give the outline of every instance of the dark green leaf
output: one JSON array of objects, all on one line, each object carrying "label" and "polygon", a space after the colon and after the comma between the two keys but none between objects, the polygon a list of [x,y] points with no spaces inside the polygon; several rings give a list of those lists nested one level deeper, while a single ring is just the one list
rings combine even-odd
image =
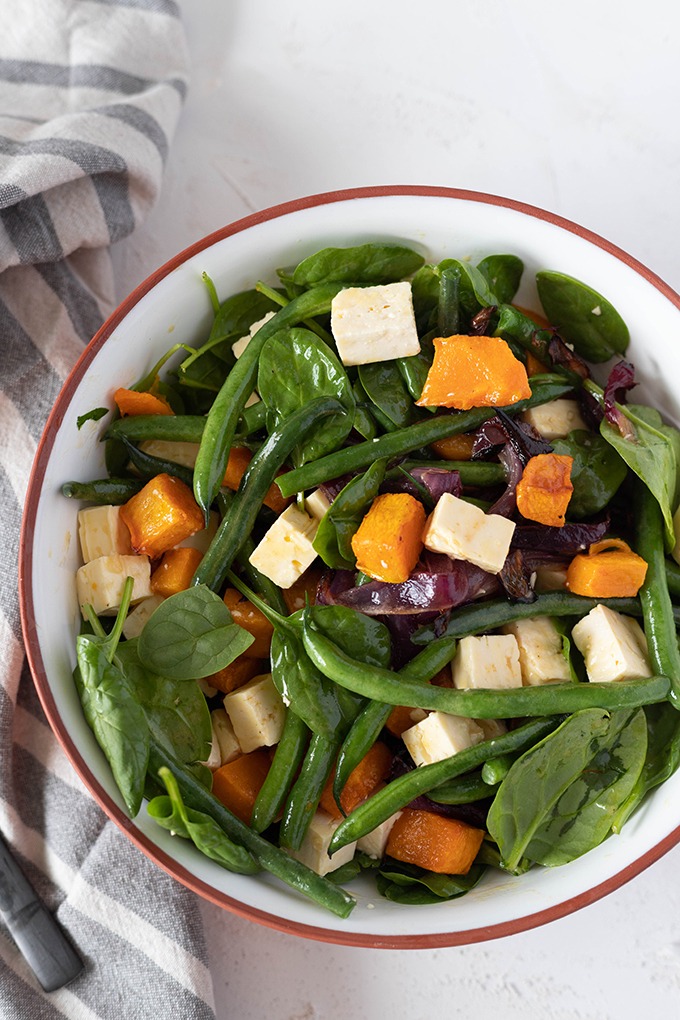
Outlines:
[{"label": "dark green leaf", "polygon": [[82,415],[77,417],[77,429],[80,430],[85,423],[90,420],[95,422],[98,421],[111,411],[110,409],[105,407],[98,407]]},{"label": "dark green leaf", "polygon": [[655,705],[644,706],[647,729],[647,752],[644,765],[633,790],[620,807],[612,826],[613,832],[619,832],[623,825],[643,799],[648,791],[666,781],[680,767],[680,714],[674,706],[666,702]]},{"label": "dark green leaf", "polygon": [[204,585],[197,585],[167,598],[156,610],[145,626],[139,639],[138,652],[142,664],[152,672],[177,680],[191,680],[205,677],[225,667],[252,644],[253,636],[234,623],[224,602]]},{"label": "dark green leaf", "polygon": [[386,460],[375,461],[362,475],[356,476],[341,490],[320,522],[313,544],[314,548],[328,566],[338,569],[352,569],[357,561],[351,547],[351,539],[356,532],[366,512],[377,495],[385,473]]},{"label": "dark green leaf", "polygon": [[283,625],[275,626],[270,651],[272,680],[280,695],[302,721],[315,733],[332,739],[342,724],[343,714],[334,685],[314,666],[305,651],[302,639],[300,621],[292,617]]},{"label": "dark green leaf", "polygon": [[522,260],[514,255],[501,254],[488,256],[478,263],[477,269],[486,280],[495,298],[494,304],[511,303],[519,287],[524,268]]},{"label": "dark green leaf", "polygon": [[614,448],[600,435],[584,430],[574,430],[565,438],[552,441],[553,450],[556,454],[569,456],[573,458],[571,481],[574,487],[567,511],[569,518],[577,520],[591,516],[606,508],[627,475],[626,465]]},{"label": "dark green leaf", "polygon": [[316,428],[295,450],[292,458],[296,467],[336,450],[351,431],[354,417],[355,403],[351,385],[344,369],[333,352],[311,331],[300,328],[279,331],[267,340],[260,355],[257,389],[267,408],[267,421],[270,432],[312,399],[324,396],[336,397],[347,410],[346,414],[330,415],[318,424]]},{"label": "dark green leaf", "polygon": [[308,287],[331,282],[375,284],[384,284],[399,281],[414,274],[424,263],[423,257],[411,249],[400,245],[371,243],[349,248],[326,248],[304,259],[292,273],[292,281],[299,286]]},{"label": "dark green leaf", "polygon": [[366,439],[371,439],[377,436],[378,430],[375,420],[371,412],[371,403],[358,377],[353,384],[353,392],[356,404],[355,408],[354,429],[362,436]]},{"label": "dark green leaf", "polygon": [[596,363],[604,362],[616,354],[624,354],[629,342],[628,328],[619,314],[606,298],[590,287],[574,278],[558,272],[544,271],[536,274],[536,280],[539,297],[547,318],[565,340],[572,343],[577,353],[589,361]]},{"label": "dark green leaf", "polygon": [[473,865],[467,875],[458,876],[442,874],[426,871],[415,866],[388,859],[381,866],[376,879],[380,894],[389,900],[405,904],[428,904],[456,898],[466,893],[476,885],[485,870],[482,866]]},{"label": "dark green leaf", "polygon": [[347,607],[314,605],[306,611],[315,628],[329,638],[351,657],[365,663],[385,668],[389,667],[391,656],[391,639],[389,629],[379,620]]},{"label": "dark green leaf", "polygon": [[414,403],[405,386],[399,366],[395,360],[368,364],[359,366],[358,375],[364,390],[374,405],[395,425],[400,428],[409,426],[417,418]]}]

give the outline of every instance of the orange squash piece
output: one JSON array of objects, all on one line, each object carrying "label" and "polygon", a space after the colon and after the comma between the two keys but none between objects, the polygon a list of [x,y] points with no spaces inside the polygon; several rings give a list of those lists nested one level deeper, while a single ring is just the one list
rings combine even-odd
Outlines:
[{"label": "orange squash piece", "polygon": [[403,862],[410,863],[436,873],[462,875],[467,874],[479,851],[485,832],[456,819],[446,818],[423,810],[405,809],[393,825],[388,838],[386,849],[387,855]]},{"label": "orange squash piece", "polygon": [[164,553],[159,564],[151,574],[150,585],[153,593],[164,597],[168,597],[180,591],[187,590],[191,585],[192,579],[196,569],[202,558],[202,554],[198,549],[190,547],[173,548]]},{"label": "orange squash piece", "polygon": [[386,729],[392,734],[397,737],[401,737],[402,733],[414,725],[414,721],[411,714],[414,710],[412,707],[404,706],[394,706],[385,724]]},{"label": "orange squash piece", "polygon": [[288,589],[282,589],[281,593],[288,610],[291,614],[303,608],[308,604],[313,606],[316,601],[317,590],[323,573],[322,569],[312,566],[305,571],[297,581]]},{"label": "orange squash piece", "polygon": [[383,785],[389,774],[392,764],[393,756],[387,745],[377,740],[350,774],[340,795],[340,811],[333,794],[333,773],[327,782],[320,799],[319,806],[333,817],[340,818],[348,814]]},{"label": "orange squash piece", "polygon": [[547,367],[532,353],[528,351],[526,358],[526,368],[528,377],[530,377],[548,372]]},{"label": "orange squash piece", "polygon": [[132,547],[136,553],[155,559],[205,527],[203,513],[195,500],[191,489],[176,477],[166,474],[160,474],[151,480],[120,509],[120,517],[127,526],[130,533]]},{"label": "orange squash piece", "polygon": [[389,493],[377,496],[350,543],[357,560],[357,569],[377,580],[393,583],[405,582],[416,565],[423,547],[422,535],[426,519],[425,509],[418,500],[406,493]]},{"label": "orange squash piece", "polygon": [[152,415],[173,415],[174,413],[167,401],[163,397],[147,392],[142,392],[118,387],[114,394],[114,399],[121,416]]},{"label": "orange squash piece", "polygon": [[565,523],[565,514],[574,489],[570,479],[573,457],[551,453],[534,456],[527,463],[516,489],[517,508],[522,516],[548,526],[563,527]]},{"label": "orange squash piece", "polygon": [[229,693],[243,686],[254,677],[265,673],[269,667],[266,661],[249,657],[245,653],[240,655],[227,666],[205,678],[208,685],[225,694]]},{"label": "orange squash piece", "polygon": [[623,539],[610,538],[592,544],[586,554],[578,554],[571,562],[567,570],[566,586],[573,593],[597,598],[620,597],[632,597],[637,595],[645,579],[647,568],[647,562],[632,550]]},{"label": "orange squash piece", "polygon": [[420,398],[416,403],[420,406],[443,406],[463,410],[478,407],[511,405],[532,395],[524,363],[516,358],[507,343],[499,337],[454,335],[433,339],[435,355]]},{"label": "orange squash piece", "polygon": [[431,444],[431,448],[444,459],[455,461],[469,461],[472,457],[472,453],[474,442],[474,437],[463,433],[435,441]]},{"label": "orange squash piece", "polygon": [[223,600],[230,612],[235,623],[247,631],[254,637],[254,641],[243,654],[251,658],[261,659],[269,657],[273,630],[273,626],[259,609],[237,590],[229,587],[224,593]]},{"label": "orange squash piece", "polygon": [[269,753],[264,749],[257,749],[234,760],[218,768],[213,774],[212,792],[229,810],[246,824],[250,824],[254,803],[268,773],[271,762]]},{"label": "orange squash piece", "polygon": [[[223,481],[223,485],[233,491],[237,491],[253,456],[252,451],[246,447],[232,447],[230,451],[226,469]],[[263,501],[265,505],[278,514],[282,513],[289,503],[291,499],[284,499],[277,485],[272,482]]]}]

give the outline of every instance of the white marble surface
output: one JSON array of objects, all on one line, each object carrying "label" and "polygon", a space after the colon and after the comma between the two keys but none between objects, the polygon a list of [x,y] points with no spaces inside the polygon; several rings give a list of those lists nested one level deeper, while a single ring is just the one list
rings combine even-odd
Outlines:
[{"label": "white marble surface", "polygon": [[[497,193],[541,206],[595,230],[639,258],[676,289],[680,289],[679,121],[678,116],[680,7],[665,0],[550,3],[539,0],[468,2],[457,0],[346,0],[342,5],[302,0],[285,5],[273,0],[185,0],[184,15],[193,67],[192,87],[170,156],[163,195],[147,224],[114,251],[118,290],[121,298],[152,270],[197,238],[249,212],[307,194],[360,185],[409,183],[454,186]],[[666,1019],[680,1014],[680,849],[676,849],[625,887],[576,914],[535,931],[469,947],[414,952],[374,951],[312,943],[263,928],[205,904],[219,1020],[312,1020],[386,1016],[423,1020],[433,1015],[532,1020],[627,1020],[643,1013]]]}]

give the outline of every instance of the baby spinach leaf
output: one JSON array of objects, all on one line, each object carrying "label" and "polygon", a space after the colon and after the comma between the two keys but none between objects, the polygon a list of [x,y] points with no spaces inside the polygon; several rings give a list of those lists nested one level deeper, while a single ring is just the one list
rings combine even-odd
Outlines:
[{"label": "baby spinach leaf", "polygon": [[197,585],[169,597],[156,609],[144,628],[139,638],[138,651],[141,662],[151,672],[176,680],[192,680],[205,677],[225,667],[252,644],[254,637],[234,622],[224,602],[205,585]]},{"label": "baby spinach leaf", "polygon": [[437,266],[426,264],[415,274],[411,282],[412,297],[417,328],[420,337],[436,327],[440,287],[440,274]]},{"label": "baby spinach leaf", "polygon": [[574,487],[567,511],[569,518],[579,520],[594,515],[605,508],[618,490],[628,472],[627,466],[611,444],[600,435],[584,430],[574,430],[565,438],[551,441],[555,453],[572,457],[571,481]]},{"label": "baby spinach leaf", "polygon": [[460,331],[464,332],[473,316],[482,308],[499,304],[489,285],[487,279],[481,271],[467,262],[451,259],[446,259],[437,266],[441,275],[445,270],[456,269],[460,272],[459,289],[459,301],[461,316]]},{"label": "baby spinach leaf", "polygon": [[[399,358],[396,361],[409,394],[414,401],[419,399],[434,358],[434,348],[431,336],[428,335],[421,337],[421,349],[419,353],[412,356]],[[436,410],[432,408],[428,410]]]},{"label": "baby spinach leaf", "polygon": [[487,282],[491,291],[496,299],[494,303],[498,304],[511,302],[519,287],[524,268],[524,264],[520,258],[514,255],[500,254],[488,256],[478,263],[477,268]]},{"label": "baby spinach leaf", "polygon": [[670,435],[669,427],[662,426],[654,409],[641,405],[616,405],[631,424],[635,438],[626,438],[604,418],[600,424],[600,434],[618,453],[633,473],[637,475],[658,501],[664,519],[667,545],[671,549],[674,543],[673,511],[675,507],[675,498],[677,474],[676,447],[675,438]]},{"label": "baby spinach leaf", "polygon": [[332,739],[342,725],[343,715],[334,685],[315,667],[307,655],[303,643],[300,623],[292,617],[275,626],[270,649],[272,680],[280,695],[302,721],[315,733]]},{"label": "baby spinach leaf", "polygon": [[610,302],[595,290],[578,280],[563,273],[548,271],[536,273],[536,281],[539,297],[547,318],[564,339],[572,343],[577,353],[587,360],[596,363],[604,362],[616,354],[624,354],[629,342],[629,331],[624,321]]},{"label": "baby spinach leaf", "polygon": [[93,409],[86,413],[77,417],[76,424],[77,424],[77,428],[79,431],[87,421],[97,422],[107,414],[110,412],[110,408],[104,407],[99,407]]},{"label": "baby spinach leaf", "polygon": [[367,664],[388,668],[391,660],[391,638],[387,626],[379,620],[347,607],[314,605],[307,609],[308,618],[313,622],[314,628],[332,640],[351,657]]},{"label": "baby spinach leaf", "polygon": [[371,412],[372,405],[358,377],[353,384],[353,392],[355,400],[355,406],[354,429],[362,436],[366,439],[371,439],[376,437],[378,433],[378,428]]},{"label": "baby spinach leaf", "polygon": [[138,653],[138,639],[132,639],[118,646],[117,657],[130,681],[138,702],[144,710],[151,733],[160,743],[182,763],[204,762],[209,756],[212,737],[210,714],[205,697],[197,684],[169,678],[151,672],[142,665]]},{"label": "baby spinach leaf", "polygon": [[123,670],[114,662],[110,662],[107,655],[110,640],[97,635],[80,634],[76,640],[77,667],[74,676],[85,717],[109,763],[116,783],[123,797],[130,816],[135,817],[141,805],[149,754],[149,730],[145,715],[136,698],[133,686]]},{"label": "baby spinach leaf", "polygon": [[207,343],[214,342],[218,338],[230,339],[234,341],[248,334],[250,327],[261,319],[270,311],[276,312],[280,306],[268,296],[255,289],[251,289],[234,295],[222,302],[215,316]]},{"label": "baby spinach leaf", "polygon": [[666,703],[644,706],[647,729],[647,751],[644,765],[632,791],[619,808],[612,825],[613,832],[619,832],[626,821],[641,802],[649,790],[666,781],[680,767],[680,715],[673,705]]},{"label": "baby spinach leaf", "polygon": [[[523,312],[509,304],[501,304],[498,310],[499,315],[495,335],[499,336],[509,342],[513,342],[528,352],[532,353],[549,368],[553,364],[549,352],[549,344],[553,334],[548,330],[540,329],[530,317]],[[554,371],[567,371],[559,366],[555,366]]]},{"label": "baby spinach leaf", "polygon": [[351,430],[355,411],[355,399],[347,374],[334,353],[311,331],[301,328],[293,328],[277,332],[267,340],[260,355],[257,388],[267,409],[267,422],[270,433],[292,414],[315,398],[326,396],[336,397],[347,410],[346,414],[331,415],[319,422],[315,430],[294,450],[292,458],[296,467],[333,451],[340,446]]},{"label": "baby spinach leaf", "polygon": [[582,710],[572,715],[554,731],[527,751],[514,763],[495,796],[487,817],[487,829],[497,843],[506,867],[511,870],[516,867],[534,837],[549,816],[562,795],[589,765],[598,750],[600,738],[606,737],[609,727],[609,712],[595,708]]},{"label": "baby spinach leaf", "polygon": [[562,795],[543,822],[536,830],[524,853],[527,857],[544,866],[557,866],[574,860],[602,842],[610,831],[617,812],[634,788],[644,764],[647,746],[647,730],[644,711],[638,709],[632,712],[623,710],[612,713],[606,733],[592,742],[595,752],[587,766]]},{"label": "baby spinach leaf", "polygon": [[254,858],[245,848],[233,842],[211,816],[203,812],[185,806],[176,779],[168,768],[161,768],[158,773],[165,785],[169,795],[155,797],[147,806],[148,813],[160,825],[175,835],[192,841],[198,850],[228,870],[242,874],[255,874],[261,870]]},{"label": "baby spinach leaf", "polygon": [[395,360],[368,364],[359,366],[358,373],[359,379],[366,393],[374,405],[395,425],[400,428],[406,427],[417,420],[413,401],[406,388],[399,366]]},{"label": "baby spinach leaf", "polygon": [[439,874],[388,858],[380,867],[376,880],[380,894],[391,901],[406,904],[430,904],[459,897],[470,891],[479,881],[485,869],[480,865],[473,865],[467,875],[455,875]]},{"label": "baby spinach leaf", "polygon": [[353,247],[341,248],[326,248],[304,259],[292,272],[292,282],[298,286],[309,287],[331,282],[374,284],[385,284],[399,281],[414,274],[424,263],[423,256],[408,247],[392,244],[370,243]]},{"label": "baby spinach leaf", "polygon": [[357,560],[351,548],[351,539],[356,532],[366,512],[377,495],[385,473],[386,460],[382,459],[375,462],[362,474],[355,477],[341,490],[320,522],[313,544],[314,548],[328,566],[337,569],[353,569]]}]

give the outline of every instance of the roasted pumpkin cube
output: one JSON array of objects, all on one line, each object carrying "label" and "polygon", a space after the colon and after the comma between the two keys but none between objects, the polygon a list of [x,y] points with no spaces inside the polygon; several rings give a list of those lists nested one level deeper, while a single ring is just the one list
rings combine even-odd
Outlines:
[{"label": "roasted pumpkin cube", "polygon": [[459,820],[440,816],[428,811],[405,809],[395,822],[388,837],[386,852],[391,857],[436,873],[461,875],[467,874],[479,851],[484,837],[484,830],[475,828]]},{"label": "roasted pumpkin cube", "polygon": [[386,744],[377,740],[350,774],[340,795],[340,808],[336,803],[333,793],[334,772],[330,777],[326,784],[319,803],[320,807],[333,817],[339,818],[350,813],[353,809],[379,789],[388,777],[392,764],[393,756]]},{"label": "roasted pumpkin cube", "polygon": [[423,547],[422,535],[426,519],[425,509],[418,500],[406,493],[388,493],[379,496],[375,499],[351,542],[353,551],[357,559],[357,569],[378,580],[391,583],[405,582],[416,565]]},{"label": "roasted pumpkin cube", "polygon": [[[253,455],[250,449],[246,447],[233,447],[230,452],[223,482],[224,486],[234,491],[238,490],[241,480],[249,465]],[[288,505],[291,499],[284,499],[277,485],[272,482],[263,501],[265,505],[279,515]]]},{"label": "roasted pumpkin cube", "polygon": [[174,413],[167,401],[162,397],[149,392],[139,392],[131,389],[119,388],[114,392],[114,399],[121,416],[152,415],[173,415]]},{"label": "roasted pumpkin cube", "polygon": [[454,335],[434,339],[434,358],[420,398],[416,403],[420,406],[443,406],[465,410],[475,407],[511,405],[532,395],[524,364],[515,357],[507,343],[499,337]]},{"label": "roasted pumpkin cube", "polygon": [[181,547],[168,550],[162,557],[161,561],[151,575],[151,589],[153,593],[164,597],[168,597],[181,591],[187,590],[191,585],[193,576],[202,558],[202,554],[199,550],[192,547]]},{"label": "roasted pumpkin cube", "polygon": [[573,492],[571,473],[573,458],[569,456],[550,453],[531,457],[524,468],[522,476],[516,487],[517,508],[522,516],[548,526],[563,527],[565,523],[565,514]]},{"label": "roasted pumpkin cube", "polygon": [[258,659],[241,654],[228,665],[215,673],[205,678],[208,685],[224,694],[228,694],[244,685],[250,680],[266,671],[268,664],[264,659]]},{"label": "roasted pumpkin cube", "polygon": [[254,803],[268,773],[271,763],[270,755],[265,749],[258,749],[239,757],[217,769],[213,774],[212,793],[234,814],[246,824],[250,824]]},{"label": "roasted pumpkin cube", "polygon": [[572,593],[596,598],[633,597],[637,595],[645,579],[648,565],[644,559],[630,549],[627,543],[621,539],[611,538],[594,543],[589,547],[588,552],[574,557],[567,570],[566,586]]},{"label": "roasted pumpkin cube", "polygon": [[120,516],[129,529],[132,547],[137,553],[148,555],[151,559],[155,559],[204,527],[204,518],[190,488],[177,478],[167,474],[160,474],[151,480],[121,508]]},{"label": "roasted pumpkin cube", "polygon": [[258,659],[267,658],[269,654],[273,632],[273,626],[259,609],[236,589],[230,587],[224,592],[223,600],[230,612],[235,623],[250,633],[255,640],[243,654],[249,657]]}]

